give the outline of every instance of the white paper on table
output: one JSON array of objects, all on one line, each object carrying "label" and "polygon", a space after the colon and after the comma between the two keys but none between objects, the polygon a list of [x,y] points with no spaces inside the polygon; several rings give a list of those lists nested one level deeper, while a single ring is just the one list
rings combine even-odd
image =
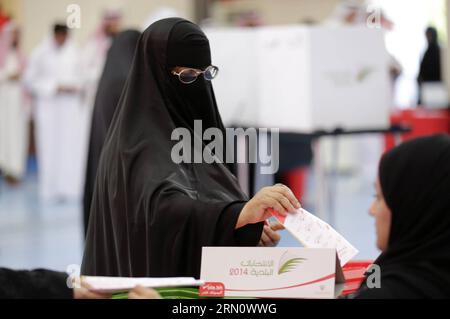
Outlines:
[{"label": "white paper on table", "polygon": [[187,287],[200,286],[204,284],[204,282],[190,277],[181,277],[159,278],[149,278],[127,277],[113,277],[91,276],[82,276],[82,281],[90,286],[93,291],[108,293],[123,292],[131,290],[138,285],[149,288],[157,288],[180,287]]},{"label": "white paper on table", "polygon": [[289,214],[285,217],[278,214],[274,211],[273,212],[274,217],[278,219],[291,234],[303,245],[308,248],[335,248],[342,267],[356,255],[360,252],[352,245],[340,234],[327,223],[300,207],[295,214]]}]

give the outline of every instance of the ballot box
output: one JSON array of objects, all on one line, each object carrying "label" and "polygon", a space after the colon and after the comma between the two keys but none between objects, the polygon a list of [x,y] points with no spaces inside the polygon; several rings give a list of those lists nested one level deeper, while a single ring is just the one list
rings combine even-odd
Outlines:
[{"label": "ballot box", "polygon": [[295,26],[274,26],[255,28],[210,28],[205,30],[210,41],[213,64],[220,68],[219,75],[213,82],[218,106],[225,124],[247,127],[256,127],[279,128],[281,132],[291,132],[308,133],[313,131],[339,128],[348,129],[361,129],[385,127],[389,126],[389,106],[390,88],[388,70],[388,55],[385,49],[382,31],[365,27],[343,27],[339,28]]}]

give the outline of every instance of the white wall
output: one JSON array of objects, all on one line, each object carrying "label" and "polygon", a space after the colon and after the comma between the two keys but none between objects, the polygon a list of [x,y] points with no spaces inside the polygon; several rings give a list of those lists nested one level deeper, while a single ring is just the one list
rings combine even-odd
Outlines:
[{"label": "white wall", "polygon": [[257,12],[261,17],[264,24],[278,25],[279,24],[294,24],[302,22],[306,20],[312,20],[318,22],[325,20],[334,10],[340,0],[238,0],[227,2],[219,2],[214,5],[212,12],[213,18],[223,23],[226,23],[226,16],[234,12],[251,10]]},{"label": "white wall", "polygon": [[73,34],[76,40],[81,43],[87,39],[98,26],[103,10],[109,8],[121,8],[124,15],[124,27],[131,27],[140,28],[150,14],[158,8],[162,6],[169,6],[175,9],[183,16],[189,19],[193,17],[193,0],[88,0],[3,0],[4,7],[15,16],[23,28],[23,46],[26,52],[30,52],[42,39],[45,35],[49,34],[51,27],[55,21],[60,21],[65,22],[68,16],[67,7],[70,4],[78,4],[81,8],[81,29],[74,30]]}]

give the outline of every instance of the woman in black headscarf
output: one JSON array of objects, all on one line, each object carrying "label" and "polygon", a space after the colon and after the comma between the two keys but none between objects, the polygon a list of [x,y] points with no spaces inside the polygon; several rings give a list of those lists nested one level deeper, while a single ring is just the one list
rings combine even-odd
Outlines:
[{"label": "woman in black headscarf", "polygon": [[[203,130],[214,127],[224,131],[211,84],[201,72],[212,66],[208,39],[194,23],[178,18],[169,18],[154,23],[140,37],[132,67],[107,137],[100,161],[96,182],[81,273],[89,275],[132,276],[199,276],[202,246],[256,246],[261,239],[267,244],[262,221],[270,217],[267,208],[272,207],[283,214],[301,206],[286,186],[278,185],[264,189],[249,201],[240,189],[236,179],[222,163],[175,163],[170,156],[175,142],[170,139],[175,128],[186,128],[193,134],[194,120],[202,120]],[[188,68],[194,68],[197,78],[190,84],[181,83],[178,74]]]},{"label": "woman in black headscarf", "polygon": [[109,50],[97,91],[93,113],[86,172],[83,204],[85,233],[87,232],[89,218],[89,214],[94,188],[96,174],[102,148],[118,102],[127,78],[131,66],[140,32],[133,30],[127,30],[116,36]]},{"label": "woman in black headscarf", "polygon": [[427,82],[438,82],[442,81],[441,72],[441,66],[440,47],[438,41],[438,35],[437,30],[433,27],[428,27],[425,33],[428,45],[426,50],[421,61],[420,66],[418,78],[419,90],[419,105],[421,102],[421,89],[422,83]]},{"label": "woman in black headscarf", "polygon": [[402,144],[384,155],[380,163],[378,180],[376,184],[377,196],[369,212],[376,218],[377,245],[383,252],[374,263],[380,267],[381,275],[381,288],[368,289],[369,283],[364,283],[356,294],[356,298],[450,298],[450,135],[437,135],[435,136],[419,138]]}]

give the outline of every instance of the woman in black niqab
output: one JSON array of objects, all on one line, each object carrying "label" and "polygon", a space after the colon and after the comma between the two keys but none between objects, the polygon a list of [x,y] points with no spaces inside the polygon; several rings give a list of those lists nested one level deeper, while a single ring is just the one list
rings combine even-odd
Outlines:
[{"label": "woman in black niqab", "polygon": [[420,63],[418,78],[419,90],[419,99],[418,103],[421,104],[421,87],[424,82],[438,82],[442,81],[441,70],[441,60],[440,47],[438,41],[438,35],[437,30],[433,27],[428,27],[426,31],[426,35],[428,46],[424,54]]},{"label": "woman in black niqab", "polygon": [[99,82],[93,112],[90,136],[83,202],[84,220],[85,234],[87,231],[90,208],[93,194],[96,174],[102,148],[118,102],[130,70],[140,32],[135,30],[128,30],[122,32],[116,36],[108,52],[102,75]]},{"label": "woman in black niqab", "polygon": [[450,292],[450,135],[438,135],[428,137],[419,138],[402,144],[384,155],[380,163],[379,172],[379,181],[384,199],[391,212],[391,223],[387,248],[374,263],[381,268],[381,288],[370,288],[364,283],[356,295],[357,298],[450,298]]},{"label": "woman in black niqab", "polygon": [[[199,277],[202,246],[255,246],[260,241],[263,227],[262,221],[268,217],[266,206],[271,200],[261,198],[250,201],[240,189],[236,179],[223,163],[186,163],[176,164],[171,158],[171,151],[176,142],[171,140],[171,135],[175,128],[182,127],[188,129],[193,137],[194,120],[202,120],[203,131],[212,126],[225,131],[217,108],[211,83],[200,76],[190,85],[183,84],[172,72],[174,66],[202,69],[212,64],[208,39],[194,23],[178,18],[169,18],[153,23],[141,36],[130,73],[111,125],[101,157],[96,182],[82,267],[82,275],[134,276],[188,276]],[[260,217],[254,219],[252,213],[258,210]],[[273,207],[282,207],[272,200]],[[280,192],[288,192],[278,186]]]},{"label": "woman in black niqab", "polygon": [[438,35],[437,30],[433,27],[428,27],[426,31],[426,35],[428,46],[425,52],[421,61],[419,73],[419,82],[426,82],[441,81],[441,68],[440,49],[438,41]]}]

